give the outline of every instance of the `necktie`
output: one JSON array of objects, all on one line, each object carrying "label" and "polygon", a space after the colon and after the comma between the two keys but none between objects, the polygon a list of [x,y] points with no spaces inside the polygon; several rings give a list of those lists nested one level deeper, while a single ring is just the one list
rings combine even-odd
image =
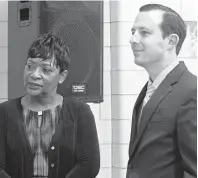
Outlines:
[{"label": "necktie", "polygon": [[147,87],[147,91],[144,99],[143,102],[142,109],[150,99],[155,90],[155,88],[150,80],[149,79]]},{"label": "necktie", "polygon": [[145,95],[142,106],[140,112],[138,122],[138,128],[140,123],[141,119],[142,111],[147,102],[149,101],[152,95],[156,89],[155,88],[150,80],[148,82],[146,95]]}]

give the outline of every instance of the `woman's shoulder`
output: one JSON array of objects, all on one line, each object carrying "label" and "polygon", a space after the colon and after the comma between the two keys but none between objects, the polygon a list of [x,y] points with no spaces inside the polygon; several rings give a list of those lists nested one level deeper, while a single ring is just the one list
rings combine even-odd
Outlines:
[{"label": "woman's shoulder", "polygon": [[64,97],[63,102],[63,104],[69,107],[76,108],[86,107],[89,106],[88,104],[84,102],[79,100],[79,99],[72,97]]},{"label": "woman's shoulder", "polygon": [[12,99],[11,99],[4,102],[0,103],[0,109],[5,109],[5,110],[18,107],[19,106],[20,106],[21,101],[21,97],[16,98]]}]

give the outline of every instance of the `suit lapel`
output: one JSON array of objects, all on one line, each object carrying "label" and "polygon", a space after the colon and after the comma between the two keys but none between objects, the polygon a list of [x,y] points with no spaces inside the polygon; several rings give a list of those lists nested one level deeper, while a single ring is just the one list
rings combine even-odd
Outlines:
[{"label": "suit lapel", "polygon": [[[179,62],[181,63],[178,65],[171,71],[160,85],[153,95],[152,97],[144,107],[142,113],[140,125],[136,136],[135,139],[132,137],[135,140],[132,147],[131,148],[130,153],[130,157],[132,156],[144,132],[147,127],[148,124],[151,119],[153,114],[157,107],[166,96],[171,92],[173,83],[174,84],[177,83],[184,71],[187,70],[187,69],[183,62]],[[137,115],[137,114],[132,117],[136,117],[135,119],[133,118],[133,120],[137,120]],[[141,100],[142,102],[142,97]],[[134,127],[133,129],[135,130]]]},{"label": "suit lapel", "polygon": [[147,82],[141,91],[138,97],[134,106],[132,120],[131,136],[130,139],[129,151],[129,155],[131,154],[131,150],[133,149],[131,149],[136,137],[137,131],[137,124],[138,114],[138,110],[140,106],[141,102],[142,104],[143,98],[144,98],[146,93],[147,87],[148,82]]}]

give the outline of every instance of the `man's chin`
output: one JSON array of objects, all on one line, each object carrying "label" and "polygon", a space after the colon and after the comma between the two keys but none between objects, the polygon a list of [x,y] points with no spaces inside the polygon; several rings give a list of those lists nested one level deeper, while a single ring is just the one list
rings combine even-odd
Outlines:
[{"label": "man's chin", "polygon": [[141,59],[137,57],[135,57],[134,62],[136,65],[143,67],[144,65],[144,61]]}]

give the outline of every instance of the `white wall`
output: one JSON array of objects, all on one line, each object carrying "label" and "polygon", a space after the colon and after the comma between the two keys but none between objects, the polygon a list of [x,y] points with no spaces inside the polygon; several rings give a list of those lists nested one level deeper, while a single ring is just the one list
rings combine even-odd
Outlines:
[{"label": "white wall", "polygon": [[110,178],[112,177],[111,173],[112,163],[112,152],[111,148],[112,138],[111,114],[111,65],[110,44],[110,5],[109,1],[105,0],[104,5],[104,36],[104,59],[103,57],[104,65],[103,67],[104,71],[103,75],[104,75],[103,81],[104,80],[103,90],[104,92],[104,102],[99,104],[91,104],[91,108],[96,107],[94,108],[98,108],[98,112],[95,112],[93,108],[92,110],[94,114],[98,119],[96,119],[96,124],[97,126],[100,145],[101,157],[101,168],[99,174],[96,178]]},{"label": "white wall", "polygon": [[7,81],[8,75],[7,73],[8,69],[7,64],[8,62],[7,48],[7,44],[8,38],[7,40],[7,35],[8,29],[7,31],[8,19],[8,6],[7,2],[0,1],[0,102],[7,100],[8,94],[8,86],[7,88],[8,79]]}]

